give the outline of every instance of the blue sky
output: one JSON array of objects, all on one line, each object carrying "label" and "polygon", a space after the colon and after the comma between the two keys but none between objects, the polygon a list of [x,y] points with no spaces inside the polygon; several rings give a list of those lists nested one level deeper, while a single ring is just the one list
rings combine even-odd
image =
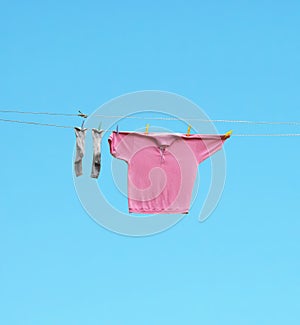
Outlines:
[{"label": "blue sky", "polygon": [[[232,137],[226,144],[227,176],[224,192],[217,208],[207,222],[199,223],[196,217],[187,217],[169,230],[157,235],[140,238],[122,236],[108,231],[94,222],[86,213],[77,197],[72,180],[72,161],[75,137],[73,130],[1,123],[2,155],[1,163],[0,248],[0,324],[11,324],[216,324],[298,324],[300,316],[299,199],[299,138]],[[0,20],[0,79],[1,109],[76,113],[78,108],[88,114],[110,99],[130,92],[153,89],[177,93],[197,103],[211,118],[286,121],[299,121],[300,81],[300,4],[296,1],[188,1],[139,2],[61,1],[44,2],[1,1]],[[296,127],[245,126],[229,126],[237,133],[300,133]],[[75,125],[81,122],[76,118],[35,117],[40,122]],[[1,114],[1,118],[34,120],[26,116]],[[205,180],[210,162],[206,162],[198,169]],[[216,125],[220,132],[228,131],[229,125]]]}]

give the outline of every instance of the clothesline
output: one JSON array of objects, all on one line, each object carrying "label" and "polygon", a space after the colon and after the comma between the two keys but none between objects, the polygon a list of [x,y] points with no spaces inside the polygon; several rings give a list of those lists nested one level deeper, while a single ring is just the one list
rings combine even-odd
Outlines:
[{"label": "clothesline", "polygon": [[[96,114],[92,116],[100,117],[104,119],[110,119],[119,118],[130,119],[153,120],[179,120],[194,121],[198,121],[207,123],[211,122],[218,123],[232,123],[255,124],[278,125],[300,125],[300,121],[260,121],[242,120],[220,119],[211,119],[180,117],[182,118],[170,117],[158,117],[146,116],[148,117],[141,116],[137,116],[115,115],[104,115]],[[80,112],[76,114],[68,113],[41,112],[20,111],[18,110],[0,110],[0,113],[15,113],[19,114],[38,115],[62,116],[69,117],[81,117],[86,118],[89,116]]]},{"label": "clothesline", "polygon": [[37,115],[44,115],[61,116],[80,116],[80,114],[62,113],[44,112],[34,112],[28,111],[10,110],[0,110],[1,113],[15,113],[20,114]]},{"label": "clothesline", "polygon": [[181,120],[194,121],[198,121],[207,123],[212,122],[223,123],[236,123],[255,124],[259,124],[280,125],[300,125],[300,122],[294,121],[296,122],[290,121],[286,121],[288,122],[282,121],[277,122],[259,121],[239,120],[214,119],[189,118],[183,118],[185,117],[180,118],[164,117],[146,117],[126,116],[113,116],[97,115],[97,114],[94,116],[105,118],[126,118],[131,119],[152,120]]},{"label": "clothesline", "polygon": [[[25,124],[43,126],[53,127],[74,129],[74,126],[59,125],[55,124],[44,123],[29,121],[12,120],[8,119],[0,119],[0,122],[5,122],[14,123]],[[300,133],[293,133],[267,134],[234,134],[234,133],[230,136],[247,137],[264,137],[262,136],[270,137],[274,136],[279,137],[296,137],[300,136]],[[107,130],[103,130],[103,132],[111,132],[116,130],[114,129],[105,129]]]}]

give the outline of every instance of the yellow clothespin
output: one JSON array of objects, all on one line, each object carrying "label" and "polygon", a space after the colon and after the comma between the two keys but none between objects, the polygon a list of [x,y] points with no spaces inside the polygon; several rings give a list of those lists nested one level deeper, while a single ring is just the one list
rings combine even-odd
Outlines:
[{"label": "yellow clothespin", "polygon": [[191,129],[191,125],[188,125],[188,127],[186,135],[189,136],[190,134]]},{"label": "yellow clothespin", "polygon": [[150,124],[146,124],[146,128],[145,133],[148,134]]},{"label": "yellow clothespin", "polygon": [[229,138],[233,132],[233,130],[228,131],[225,135],[225,139]]}]

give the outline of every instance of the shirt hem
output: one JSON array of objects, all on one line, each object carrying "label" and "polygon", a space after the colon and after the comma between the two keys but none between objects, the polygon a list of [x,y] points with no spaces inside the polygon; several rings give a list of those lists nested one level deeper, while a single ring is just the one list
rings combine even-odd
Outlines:
[{"label": "shirt hem", "polygon": [[139,209],[129,208],[129,213],[146,214],[188,214],[189,212],[189,210],[172,210],[156,209],[158,210],[152,209],[147,210],[145,209]]}]

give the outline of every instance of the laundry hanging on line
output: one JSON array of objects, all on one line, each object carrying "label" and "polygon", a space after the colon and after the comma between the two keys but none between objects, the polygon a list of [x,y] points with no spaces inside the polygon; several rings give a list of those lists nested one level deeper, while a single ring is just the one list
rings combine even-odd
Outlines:
[{"label": "laundry hanging on line", "polygon": [[[128,165],[128,207],[129,213],[147,214],[172,213],[187,214],[189,211],[193,188],[199,164],[222,148],[224,141],[230,137],[231,132],[221,135],[184,134],[178,133],[163,133],[129,132],[113,131],[108,139],[110,152],[113,157],[126,161]],[[93,143],[93,160],[91,177],[98,178],[101,165],[101,143],[103,130],[92,129]],[[80,128],[75,128],[76,140],[76,157],[74,163],[74,167],[76,176],[82,175],[82,161],[85,151],[84,147],[85,143],[86,129]]]},{"label": "laundry hanging on line", "polygon": [[[75,174],[77,177],[82,175],[82,161],[85,154],[85,140],[87,128],[83,128],[75,127],[76,143],[76,154],[75,158],[74,165]],[[101,165],[101,145],[103,130],[93,129],[92,128],[93,148],[93,158],[91,174],[91,178],[98,178],[100,173]]]},{"label": "laundry hanging on line", "polygon": [[130,213],[147,214],[187,214],[189,211],[193,188],[199,164],[222,148],[224,141],[230,137],[230,133],[223,135],[207,135],[195,134],[191,135],[175,133],[155,133],[127,132],[118,132],[114,131],[109,138],[110,152],[116,158],[126,161],[128,165],[128,208]]}]

